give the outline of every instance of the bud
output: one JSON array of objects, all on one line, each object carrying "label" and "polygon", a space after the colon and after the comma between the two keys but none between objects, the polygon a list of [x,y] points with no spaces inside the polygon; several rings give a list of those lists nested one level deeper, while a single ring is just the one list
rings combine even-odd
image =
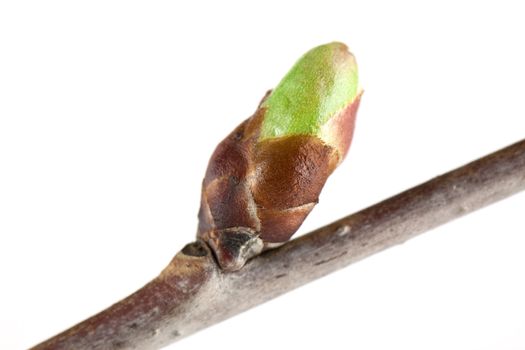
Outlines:
[{"label": "bud", "polygon": [[267,94],[252,117],[244,121],[225,139],[217,147],[210,160],[203,183],[197,236],[208,243],[213,250],[221,267],[225,270],[231,271],[240,269],[248,259],[269,248],[277,246],[290,239],[316,204],[325,181],[346,155],[352,138],[355,118],[361,94],[355,59],[343,43],[331,43],[311,49],[295,64],[273,92]]}]

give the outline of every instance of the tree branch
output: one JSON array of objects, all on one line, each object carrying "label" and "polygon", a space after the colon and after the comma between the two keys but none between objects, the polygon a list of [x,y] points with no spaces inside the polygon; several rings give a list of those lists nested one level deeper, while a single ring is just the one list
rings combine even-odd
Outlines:
[{"label": "tree branch", "polygon": [[133,294],[103,311],[39,345],[35,349],[157,349],[316,279],[389,247],[399,244],[423,232],[525,189],[525,139],[517,143],[420,185],[377,204],[291,241],[279,248],[265,253],[253,259],[240,271],[229,273],[222,272],[206,245],[200,242],[191,243],[181,250],[159,276]]}]

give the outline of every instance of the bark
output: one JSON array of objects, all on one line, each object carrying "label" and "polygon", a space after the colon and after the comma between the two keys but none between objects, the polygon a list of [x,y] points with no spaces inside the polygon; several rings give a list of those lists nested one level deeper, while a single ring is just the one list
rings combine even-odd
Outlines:
[{"label": "bark", "polygon": [[178,253],[160,275],[135,293],[98,314],[35,347],[36,349],[157,349],[255,306],[382,250],[403,242],[421,233],[525,189],[525,139],[506,148],[438,177],[352,215],[346,217],[287,243],[281,247],[264,253],[248,262],[239,272],[224,272],[219,268],[211,252],[205,244],[199,241],[189,244]]}]

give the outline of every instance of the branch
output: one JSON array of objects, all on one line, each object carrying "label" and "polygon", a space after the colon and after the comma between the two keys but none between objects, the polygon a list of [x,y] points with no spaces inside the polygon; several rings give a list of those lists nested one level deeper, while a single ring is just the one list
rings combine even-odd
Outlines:
[{"label": "branch", "polygon": [[265,253],[251,260],[240,271],[227,273],[221,271],[207,246],[199,241],[189,244],[180,251],[158,277],[133,294],[98,314],[38,345],[33,349],[157,349],[255,306],[375,253],[405,241],[421,233],[525,189],[525,139],[515,144],[429,181],[368,208],[291,241],[279,248]]}]

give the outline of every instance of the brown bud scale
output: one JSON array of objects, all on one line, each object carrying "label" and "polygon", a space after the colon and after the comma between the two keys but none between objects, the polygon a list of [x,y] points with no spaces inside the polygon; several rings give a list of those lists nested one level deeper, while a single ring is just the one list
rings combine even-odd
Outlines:
[{"label": "brown bud scale", "polygon": [[354,127],[354,121],[359,101],[358,97],[323,126],[330,128],[330,137],[334,140],[337,147],[328,144],[319,137],[311,135],[292,135],[259,140],[260,127],[266,110],[260,105],[254,115],[243,122],[218,145],[211,158],[203,181],[201,203],[199,218],[198,237],[208,243],[214,252],[221,267],[226,270],[236,270],[242,267],[246,260],[267,248],[276,246],[288,240],[297,230],[318,201],[319,195],[328,177],[345,156],[351,141]]}]

